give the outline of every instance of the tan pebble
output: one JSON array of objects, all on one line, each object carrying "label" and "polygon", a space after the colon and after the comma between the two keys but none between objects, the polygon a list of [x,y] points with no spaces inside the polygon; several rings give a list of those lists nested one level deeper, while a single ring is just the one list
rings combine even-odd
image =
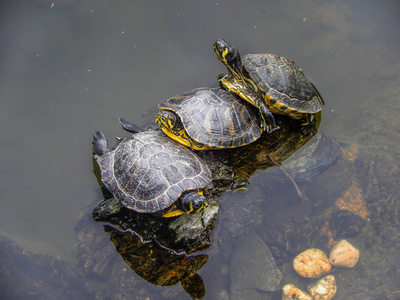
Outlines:
[{"label": "tan pebble", "polygon": [[313,299],[310,295],[291,284],[287,284],[282,288],[283,292],[282,296],[282,300],[313,300]]},{"label": "tan pebble", "polygon": [[330,263],[334,266],[349,268],[353,268],[357,263],[360,255],[360,251],[352,245],[346,240],[342,240],[336,244],[333,248],[330,253]]},{"label": "tan pebble", "polygon": [[327,275],[320,279],[315,283],[308,286],[308,291],[313,298],[315,300],[329,300],[333,298],[335,296],[337,289],[336,281],[334,276],[332,275]]},{"label": "tan pebble", "polygon": [[308,278],[316,278],[321,276],[327,273],[331,270],[331,266],[328,259],[326,255],[322,250],[316,249],[309,249],[296,256],[293,262],[293,267],[296,272],[301,276]]}]

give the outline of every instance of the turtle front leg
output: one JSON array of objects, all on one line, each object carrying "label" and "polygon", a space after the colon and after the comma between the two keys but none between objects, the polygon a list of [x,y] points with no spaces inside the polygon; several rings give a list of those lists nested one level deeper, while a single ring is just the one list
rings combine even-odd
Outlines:
[{"label": "turtle front leg", "polygon": [[262,99],[261,93],[255,91],[247,85],[243,84],[243,82],[235,80],[231,75],[221,75],[218,77],[220,86],[225,89],[234,93],[246,101],[259,109],[261,121],[260,124],[261,128],[269,133],[279,128],[276,124],[274,117],[270,111],[266,103]]}]

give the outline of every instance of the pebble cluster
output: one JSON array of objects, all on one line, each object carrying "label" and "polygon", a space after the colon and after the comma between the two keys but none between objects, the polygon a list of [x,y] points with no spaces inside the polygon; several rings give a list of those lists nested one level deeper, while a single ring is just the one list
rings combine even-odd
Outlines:
[{"label": "pebble cluster", "polygon": [[316,249],[309,249],[297,255],[293,261],[293,269],[301,276],[307,278],[320,278],[318,280],[308,285],[307,289],[308,293],[291,284],[288,284],[283,287],[283,291],[282,300],[288,300],[292,299],[301,300],[330,300],[335,296],[337,289],[336,281],[334,275],[325,275],[330,272],[332,267],[352,268],[357,264],[360,254],[359,250],[356,248],[346,240],[340,240],[332,249],[328,258],[326,254],[322,250]]}]

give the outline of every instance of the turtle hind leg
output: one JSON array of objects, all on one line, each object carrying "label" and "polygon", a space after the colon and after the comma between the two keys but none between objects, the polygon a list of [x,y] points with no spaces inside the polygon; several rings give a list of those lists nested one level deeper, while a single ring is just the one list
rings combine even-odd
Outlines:
[{"label": "turtle hind leg", "polygon": [[93,144],[92,149],[92,153],[95,155],[99,155],[99,156],[103,155],[107,151],[108,145],[108,141],[102,132],[98,131],[94,133],[92,144]]},{"label": "turtle hind leg", "polygon": [[300,131],[303,135],[308,136],[312,136],[316,134],[318,130],[317,129],[316,127],[311,124],[301,125]]},{"label": "turtle hind leg", "polygon": [[316,117],[312,114],[311,114],[300,120],[302,121],[300,131],[302,134],[307,136],[314,135],[316,134],[318,130],[318,126]]},{"label": "turtle hind leg", "polygon": [[144,131],[143,129],[138,126],[134,124],[129,122],[122,118],[119,118],[119,121],[123,129],[134,134],[140,132]]},{"label": "turtle hind leg", "polygon": [[266,104],[266,103],[261,100],[257,100],[255,104],[259,108],[261,120],[261,126],[263,130],[269,133],[273,132],[275,130],[279,129],[279,126],[276,125],[275,119],[273,115]]}]

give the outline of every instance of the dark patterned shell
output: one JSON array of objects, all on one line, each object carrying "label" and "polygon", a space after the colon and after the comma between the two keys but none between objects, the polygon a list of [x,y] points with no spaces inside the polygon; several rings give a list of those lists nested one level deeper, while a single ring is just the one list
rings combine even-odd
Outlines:
[{"label": "dark patterned shell", "polygon": [[184,191],[195,189],[202,189],[210,186],[212,177],[210,171],[203,161],[188,148],[173,141],[161,132],[151,131],[146,131],[135,134],[129,138],[125,138],[101,157],[96,158],[100,167],[102,180],[106,188],[125,206],[135,211],[146,213],[162,211],[173,204]]},{"label": "dark patterned shell", "polygon": [[301,69],[291,60],[271,54],[251,54],[242,56],[242,61],[243,65],[260,88],[275,100],[290,108],[303,113],[315,113],[320,111],[323,105],[323,101],[311,83],[307,79]]},{"label": "dark patterned shell", "polygon": [[193,139],[202,144],[218,148],[230,148],[237,147],[252,143],[261,136],[262,132],[260,125],[259,116],[253,106],[244,101],[239,97],[232,93],[218,88],[200,88],[189,91],[167,100],[158,106],[162,109],[166,109],[174,111],[181,119],[187,134]]}]

